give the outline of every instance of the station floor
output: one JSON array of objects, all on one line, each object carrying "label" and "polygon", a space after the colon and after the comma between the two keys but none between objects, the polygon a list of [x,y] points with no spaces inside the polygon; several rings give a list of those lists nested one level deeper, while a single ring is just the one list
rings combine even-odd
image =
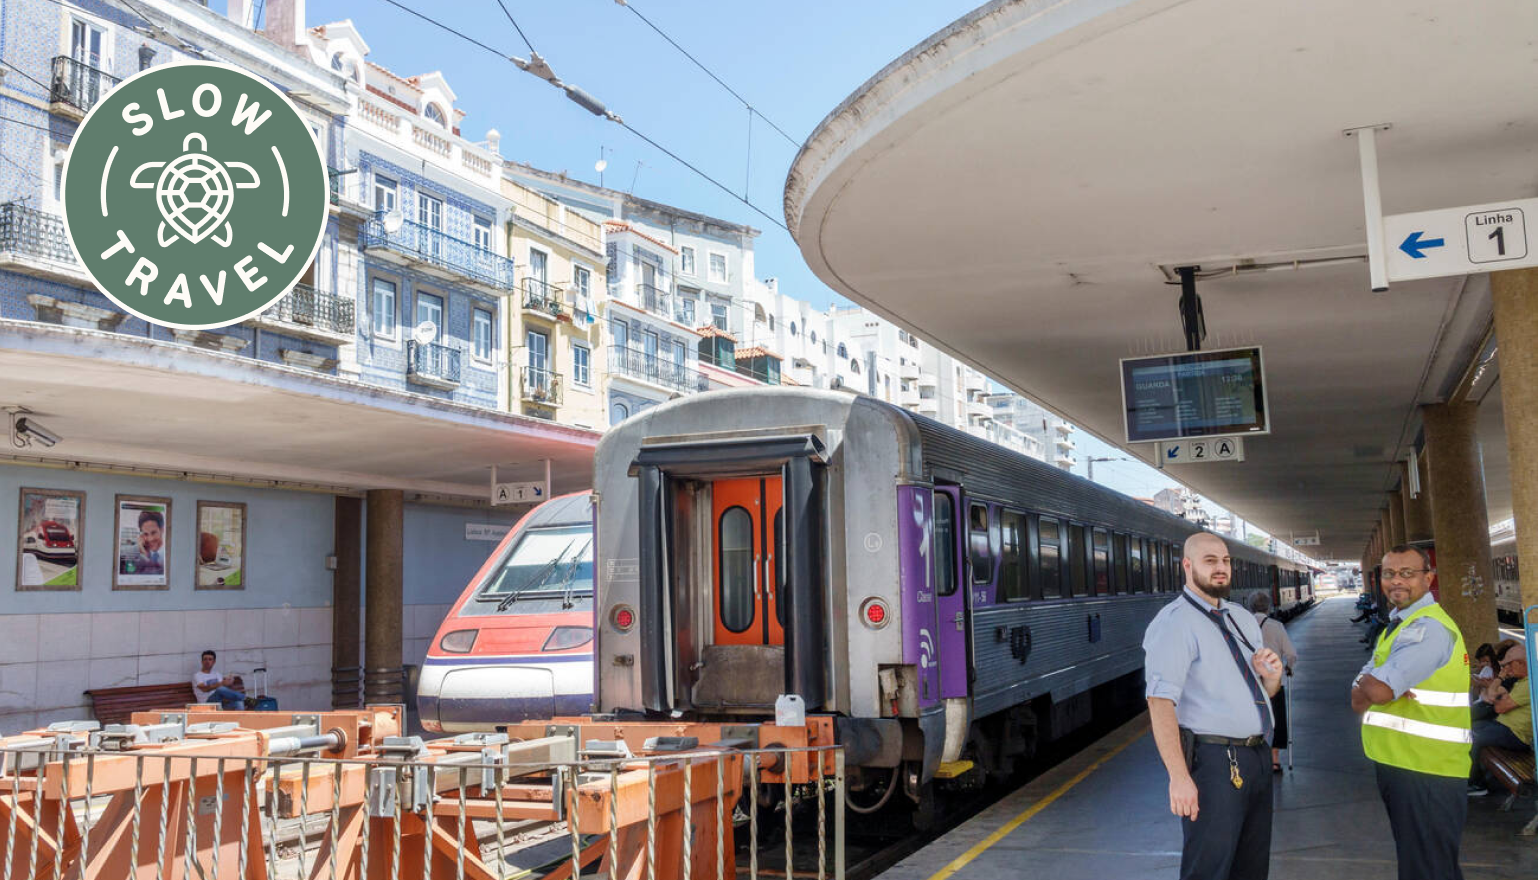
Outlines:
[{"label": "station floor", "polygon": [[[1057,880],[1176,878],[1180,863],[1181,827],[1168,808],[1167,779],[1149,732],[1147,716],[1140,716],[880,875],[883,880],[925,880],[1045,877]],[[1397,875],[1394,846],[1370,762],[1362,755],[1357,720],[1347,707],[1346,687],[1366,659],[1351,595],[1327,600],[1288,626],[1300,656],[1293,682],[1294,768],[1275,777],[1271,880],[1394,880]],[[1519,834],[1535,813],[1534,799],[1519,800],[1509,812],[1500,811],[1501,795],[1471,799],[1461,852],[1466,880],[1506,880],[1537,877],[1536,838]]]}]

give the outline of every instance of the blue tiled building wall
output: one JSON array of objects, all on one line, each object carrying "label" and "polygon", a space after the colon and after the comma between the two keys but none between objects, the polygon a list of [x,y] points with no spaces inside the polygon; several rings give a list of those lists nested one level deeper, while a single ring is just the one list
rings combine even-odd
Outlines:
[{"label": "blue tiled building wall", "polygon": [[[53,57],[68,53],[71,20],[77,17],[108,32],[100,69],[122,80],[140,71],[140,46],[147,46],[154,51],[152,66],[188,58],[168,45],[149,40],[132,29],[145,23],[127,10],[96,0],[81,0],[78,13],[52,0],[5,0],[0,3],[0,57],[6,64],[5,92],[0,98],[0,147],[0,203],[19,202],[28,208],[61,214],[52,199],[48,157],[56,145],[69,145],[79,125],[8,93],[15,92],[45,107],[49,102]],[[38,311],[27,298],[35,294],[115,312],[120,309],[94,288],[42,279],[0,269],[0,317],[35,321]],[[260,345],[254,345],[258,330],[245,324],[213,331],[248,341],[240,354],[278,362],[281,348],[329,358],[337,357],[337,347],[263,330]],[[172,332],[129,315],[115,328],[119,334],[173,342]],[[328,224],[320,247],[335,256],[340,236],[335,217]],[[340,141],[341,121],[333,121],[330,141],[334,148]]]}]

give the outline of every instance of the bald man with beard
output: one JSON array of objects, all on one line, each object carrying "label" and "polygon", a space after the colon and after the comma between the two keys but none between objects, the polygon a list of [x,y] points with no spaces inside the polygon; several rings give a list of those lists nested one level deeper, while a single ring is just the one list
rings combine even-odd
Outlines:
[{"label": "bald man with beard", "polygon": [[1155,616],[1145,633],[1147,699],[1155,741],[1169,777],[1170,810],[1183,820],[1182,880],[1264,880],[1268,876],[1272,810],[1271,738],[1274,724],[1268,699],[1279,690],[1284,665],[1276,653],[1266,647],[1254,616],[1241,606],[1229,601],[1232,568],[1228,547],[1221,537],[1202,531],[1186,539],[1182,563],[1186,581],[1183,592]]}]

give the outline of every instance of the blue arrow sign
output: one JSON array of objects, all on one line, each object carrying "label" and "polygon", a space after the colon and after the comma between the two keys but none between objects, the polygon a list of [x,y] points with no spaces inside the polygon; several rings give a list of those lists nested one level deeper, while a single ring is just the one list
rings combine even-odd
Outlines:
[{"label": "blue arrow sign", "polygon": [[1180,449],[1179,445],[1167,448],[1166,453],[1166,457],[1169,459],[1174,459],[1178,456]]},{"label": "blue arrow sign", "polygon": [[1445,242],[1443,238],[1425,239],[1420,238],[1425,233],[1421,229],[1410,233],[1398,248],[1415,259],[1422,259],[1427,256],[1423,251],[1429,249],[1445,247]]}]

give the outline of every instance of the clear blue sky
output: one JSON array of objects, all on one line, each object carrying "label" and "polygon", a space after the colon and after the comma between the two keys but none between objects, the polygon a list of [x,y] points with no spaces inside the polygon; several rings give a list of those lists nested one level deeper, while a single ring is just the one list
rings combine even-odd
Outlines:
[{"label": "clear blue sky", "polygon": [[[886,64],[978,5],[974,0],[792,0],[764,3],[693,0],[634,0],[633,5],[796,141],[791,143],[758,118],[750,135],[747,109],[627,9],[610,0],[503,0],[534,46],[560,77],[594,95],[629,123],[741,194],[747,179],[749,199],[779,220],[786,172],[801,143],[825,115]],[[757,276],[780,278],[782,291],[824,308],[839,299],[810,272],[788,234],[620,127],[586,113],[557,90],[496,57],[379,0],[309,0],[308,26],[352,18],[372,50],[369,59],[404,76],[441,70],[466,111],[461,134],[478,141],[490,127],[501,131],[503,156],[598,184],[594,163],[606,146],[605,184],[644,197],[762,229],[755,248]],[[505,52],[527,58],[529,51],[495,0],[400,1]],[[1146,465],[1120,461],[1097,463],[1098,481],[1131,495],[1147,497],[1174,483]],[[1077,474],[1086,475],[1085,456],[1125,456],[1122,451],[1079,433]]]},{"label": "clear blue sky", "polygon": [[[786,172],[800,145],[827,113],[887,63],[979,4],[973,0],[829,0],[759,3],[694,0],[635,0],[634,6],[798,142],[794,145],[756,118],[750,145],[747,109],[615,0],[503,0],[534,46],[563,80],[583,88],[640,130],[743,195],[747,178],[749,199],[779,221]],[[405,76],[442,69],[466,114],[461,134],[478,141],[490,127],[501,131],[503,156],[598,183],[594,166],[602,146],[609,148],[604,184],[626,191],[634,178],[636,195],[753,226],[763,232],[756,244],[756,275],[781,279],[782,291],[825,308],[836,297],[807,268],[788,234],[620,127],[588,114],[550,85],[379,0],[309,0],[307,25],[352,19],[371,48],[370,60]],[[527,57],[528,50],[495,0],[400,0],[508,54]]]}]

